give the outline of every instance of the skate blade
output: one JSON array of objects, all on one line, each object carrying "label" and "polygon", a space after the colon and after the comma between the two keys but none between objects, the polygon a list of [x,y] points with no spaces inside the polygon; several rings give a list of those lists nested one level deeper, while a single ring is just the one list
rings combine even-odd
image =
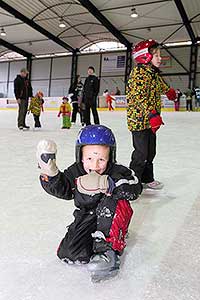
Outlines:
[{"label": "skate blade", "polygon": [[108,280],[111,278],[115,277],[118,274],[119,270],[118,268],[117,270],[113,270],[108,273],[108,272],[103,271],[99,271],[97,275],[95,272],[92,272],[91,274],[91,281],[92,283],[96,283]]},{"label": "skate blade", "polygon": [[160,184],[160,185],[154,188],[152,187],[146,186],[148,185],[143,184],[143,191],[159,191],[163,189],[164,185],[165,184]]}]

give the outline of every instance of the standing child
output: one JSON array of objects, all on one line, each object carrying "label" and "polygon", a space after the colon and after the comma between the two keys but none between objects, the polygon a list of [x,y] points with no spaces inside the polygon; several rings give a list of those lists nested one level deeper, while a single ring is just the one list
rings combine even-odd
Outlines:
[{"label": "standing child", "polygon": [[156,189],[160,189],[164,186],[162,183],[154,179],[153,164],[153,160],[156,154],[156,132],[163,123],[160,113],[161,113],[161,94],[166,94],[169,100],[176,100],[176,94],[174,89],[169,87],[164,81],[160,75],[159,68],[161,60],[159,45],[155,40],[146,40],[138,43],[133,50],[133,58],[137,64],[132,71],[128,82],[126,94],[128,107],[127,110],[127,119],[128,129],[131,131],[134,150],[131,157],[130,168],[133,169],[138,177],[142,182],[145,188]]},{"label": "standing child", "polygon": [[49,194],[61,199],[68,200],[74,199],[74,204],[77,207],[74,212],[74,222],[68,227],[68,231],[58,247],[57,255],[62,261],[72,264],[88,264],[88,270],[91,274],[92,280],[97,281],[108,278],[117,274],[120,264],[120,257],[126,245],[125,238],[133,212],[129,202],[136,199],[141,192],[142,187],[134,172],[126,167],[116,163],[116,144],[114,135],[110,129],[102,125],[89,125],[80,130],[76,143],[76,162],[62,172],[56,167],[56,154],[57,150],[56,145],[53,141],[44,140],[39,142],[37,149],[37,157],[39,166],[41,170],[40,182],[43,188]]},{"label": "standing child", "polygon": [[71,118],[71,105],[69,104],[69,100],[65,95],[62,99],[62,103],[59,110],[58,116],[59,118],[62,113],[62,129],[70,129],[71,125],[70,116]]},{"label": "standing child", "polygon": [[41,111],[44,111],[43,106],[44,101],[43,99],[44,95],[42,91],[38,91],[35,96],[36,97],[32,97],[31,100],[28,110],[29,113],[30,111],[33,115],[35,123],[35,128],[41,128],[40,117]]},{"label": "standing child", "polygon": [[111,95],[108,91],[108,89],[105,90],[103,95],[105,96],[109,111],[115,110],[114,109],[112,105],[112,101],[116,99],[115,98],[113,94],[115,93],[111,93]]}]

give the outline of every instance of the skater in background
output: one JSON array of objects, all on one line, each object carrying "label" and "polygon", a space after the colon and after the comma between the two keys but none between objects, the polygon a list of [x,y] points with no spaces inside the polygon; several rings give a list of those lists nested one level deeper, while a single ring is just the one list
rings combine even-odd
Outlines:
[{"label": "skater in background", "polygon": [[121,92],[119,88],[118,87],[117,85],[115,95],[121,95]]},{"label": "skater in background", "polygon": [[37,128],[41,128],[40,118],[41,110],[42,112],[44,111],[43,107],[44,101],[43,99],[44,95],[42,91],[38,91],[35,96],[36,97],[32,97],[30,103],[28,110],[28,113],[32,112],[35,123],[34,127]]},{"label": "skater in background", "polygon": [[195,109],[198,111],[200,107],[200,87],[196,87],[194,88],[195,98]]},{"label": "skater in background", "polygon": [[142,186],[132,170],[116,163],[116,143],[114,135],[110,129],[102,125],[90,125],[81,129],[78,135],[76,143],[76,162],[62,172],[58,168],[56,164],[56,144],[52,141],[40,141],[37,148],[37,158],[41,173],[40,179],[43,189],[49,194],[61,199],[68,200],[74,199],[75,206],[78,208],[73,212],[74,220],[61,242],[57,252],[58,257],[64,262],[72,264],[83,264],[88,263],[88,269],[91,273],[93,280],[99,280],[116,275],[119,269],[120,261],[119,257],[123,252],[126,245],[125,238],[133,212],[129,202],[136,199],[141,192]]},{"label": "skater in background", "polygon": [[193,93],[192,89],[188,88],[184,93],[186,97],[186,109],[187,111],[191,111],[193,110],[192,105],[192,96],[194,95],[194,91]]},{"label": "skater in background", "polygon": [[105,96],[109,111],[113,111],[114,109],[112,105],[112,102],[115,101],[114,93],[112,91],[111,94],[108,92],[108,89],[106,89],[103,94]]},{"label": "skater in background", "polygon": [[179,111],[180,107],[180,99],[182,95],[182,93],[179,88],[178,90],[177,88],[176,93],[176,99],[174,101],[174,105],[175,111]]},{"label": "skater in background", "polygon": [[59,118],[61,114],[62,116],[62,129],[70,129],[71,125],[71,119],[70,121],[71,115],[71,104],[70,106],[68,97],[64,96],[62,99],[62,103],[59,110],[58,116]]},{"label": "skater in background", "polygon": [[28,71],[24,68],[22,68],[20,72],[20,74],[18,74],[14,81],[14,92],[18,106],[18,126],[19,130],[26,130],[30,128],[30,127],[26,125],[26,113],[27,115],[29,97],[32,97],[33,95],[31,83],[28,77]]},{"label": "skater in background", "polygon": [[90,125],[91,124],[90,115],[90,110],[92,110],[93,117],[95,125],[100,123],[98,114],[97,109],[97,98],[99,91],[99,80],[95,73],[95,70],[93,66],[89,66],[88,69],[88,76],[85,80],[83,88],[83,93],[82,102],[81,104],[84,111],[84,121],[86,125]]},{"label": "skater in background", "polygon": [[133,58],[137,64],[131,72],[126,91],[127,103],[127,120],[128,128],[132,134],[132,139],[134,150],[131,157],[130,168],[135,171],[136,174],[143,184],[144,188],[157,189],[161,189],[164,184],[154,179],[153,164],[153,160],[156,154],[156,133],[157,131],[163,123],[160,113],[161,113],[161,94],[166,94],[169,100],[176,100],[176,95],[175,90],[169,87],[163,80],[160,75],[159,68],[161,61],[160,51],[158,43],[153,40],[147,40],[138,43],[133,50]]},{"label": "skater in background", "polygon": [[83,83],[82,83],[80,75],[77,75],[74,82],[73,83],[70,87],[69,90],[69,94],[71,94],[72,112],[71,123],[76,123],[77,112],[78,114],[79,112],[81,124],[84,125],[83,116],[83,112],[81,108],[81,100],[83,87]]}]

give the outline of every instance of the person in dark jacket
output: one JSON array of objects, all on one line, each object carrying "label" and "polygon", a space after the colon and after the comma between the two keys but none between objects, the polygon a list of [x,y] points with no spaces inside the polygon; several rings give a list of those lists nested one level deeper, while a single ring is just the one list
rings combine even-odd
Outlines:
[{"label": "person in dark jacket", "polygon": [[28,103],[29,97],[31,97],[33,96],[32,87],[30,82],[28,78],[28,71],[24,68],[22,68],[20,72],[20,74],[18,74],[14,81],[14,93],[19,107],[18,114],[18,128],[21,130],[30,128],[31,127],[27,126],[25,121],[28,108]]},{"label": "person in dark jacket", "polygon": [[116,144],[114,135],[110,129],[102,125],[89,125],[80,130],[76,143],[76,162],[62,172],[56,167],[56,154],[57,150],[56,145],[53,141],[45,140],[40,141],[37,147],[37,153],[38,163],[41,170],[40,181],[44,190],[51,195],[66,200],[74,199],[75,206],[77,207],[74,212],[74,222],[70,225],[64,238],[63,238],[57,251],[57,255],[62,261],[75,264],[88,263],[88,269],[91,273],[93,279],[98,281],[111,275],[116,275],[119,269],[120,262],[119,257],[122,253],[126,245],[125,238],[133,212],[129,202],[130,201],[137,199],[142,190],[142,186],[135,174],[131,169],[116,163]]},{"label": "person in dark jacket", "polygon": [[83,112],[81,107],[82,93],[83,87],[83,83],[82,83],[80,75],[77,75],[74,82],[72,84],[69,89],[69,95],[71,94],[72,111],[72,116],[71,121],[72,123],[76,123],[76,118],[78,112],[80,115],[80,120],[82,125],[84,125],[83,116]]},{"label": "person in dark jacket", "polygon": [[82,102],[84,105],[84,120],[86,125],[90,125],[91,124],[90,117],[90,110],[91,108],[94,120],[95,125],[96,124],[100,124],[99,118],[97,110],[97,97],[99,90],[99,80],[97,76],[95,75],[95,71],[94,67],[90,66],[88,68],[88,76],[85,81],[84,83],[83,90],[83,97]]}]

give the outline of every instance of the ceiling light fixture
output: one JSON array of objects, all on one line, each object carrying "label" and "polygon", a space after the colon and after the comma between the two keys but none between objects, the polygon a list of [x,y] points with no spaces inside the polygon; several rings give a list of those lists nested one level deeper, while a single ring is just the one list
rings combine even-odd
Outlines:
[{"label": "ceiling light fixture", "polygon": [[60,18],[59,23],[59,27],[61,28],[65,28],[66,27],[66,23],[65,25],[63,18]]},{"label": "ceiling light fixture", "polygon": [[132,8],[131,11],[131,17],[133,18],[137,18],[138,16],[138,14],[135,8]]},{"label": "ceiling light fixture", "polygon": [[190,41],[186,41],[182,42],[174,42],[163,44],[168,47],[177,46],[191,45],[193,43]]},{"label": "ceiling light fixture", "polygon": [[0,35],[2,36],[6,36],[6,33],[3,27],[1,29]]}]

